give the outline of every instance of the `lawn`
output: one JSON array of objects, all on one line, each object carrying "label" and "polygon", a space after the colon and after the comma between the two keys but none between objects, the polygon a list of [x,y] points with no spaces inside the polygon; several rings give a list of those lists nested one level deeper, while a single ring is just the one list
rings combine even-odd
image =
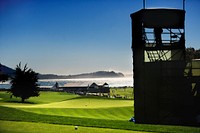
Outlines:
[{"label": "lawn", "polygon": [[115,120],[129,120],[133,113],[133,107],[114,107],[110,108],[88,108],[90,109],[84,108],[17,108],[24,111],[29,112],[40,114],[52,115],[61,116],[77,117],[84,118],[104,119]]},{"label": "lawn", "polygon": [[[59,125],[53,124],[39,123],[27,122],[23,122],[5,121],[0,121],[1,129],[0,127],[0,132],[5,133],[11,133],[15,132],[22,133],[53,133],[57,132],[62,133],[142,133],[138,131],[123,130],[117,129],[100,128],[88,127],[77,126],[79,127],[75,130],[75,126],[67,125]],[[19,127],[21,128],[18,128]]]},{"label": "lawn", "polygon": [[116,96],[128,99],[133,99],[133,88],[131,87],[126,87],[122,88],[111,88],[110,90],[110,94],[112,97]]},{"label": "lawn", "polygon": [[[74,126],[76,125],[81,127],[81,129],[90,130],[93,132],[107,132],[118,132],[123,130],[130,131],[162,132],[200,132],[200,128],[193,127],[179,126],[154,125],[142,124],[135,124],[127,120],[133,115],[133,100],[103,98],[95,97],[81,96],[69,94],[62,92],[41,92],[41,96],[34,98],[30,98],[25,104],[19,103],[20,99],[14,98],[10,100],[9,94],[5,92],[0,92],[0,132],[13,132],[12,128],[16,128],[15,132],[21,132],[22,127],[17,124],[28,124],[27,126],[23,126],[24,131],[32,130],[33,126],[35,130],[39,126],[38,123],[40,123],[42,128],[46,129],[50,129],[54,132],[63,132],[68,127],[72,127],[74,132]],[[37,131],[40,132],[41,128]],[[82,132],[79,129],[78,132]],[[97,128],[90,128],[95,127]]]},{"label": "lawn", "polygon": [[[59,92],[50,92],[46,91],[48,92],[40,92],[40,96],[38,97],[31,97],[27,102],[31,104],[38,104],[49,103],[58,102],[65,101],[71,99],[80,97],[80,96],[67,93]],[[2,92],[0,92],[0,102],[2,101],[7,103],[11,102],[13,104],[15,102],[17,102],[21,100],[18,98],[12,97],[12,99],[10,98],[10,94],[4,91]],[[19,105],[18,103],[17,105]]]}]

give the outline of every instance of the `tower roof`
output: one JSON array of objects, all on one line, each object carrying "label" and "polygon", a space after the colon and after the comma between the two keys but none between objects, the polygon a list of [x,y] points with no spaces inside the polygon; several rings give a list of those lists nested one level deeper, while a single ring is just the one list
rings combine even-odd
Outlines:
[{"label": "tower roof", "polygon": [[184,28],[185,12],[185,10],[175,9],[174,9],[157,8],[153,9],[142,9],[130,15],[133,21],[137,22],[142,23],[144,27],[150,28],[154,28],[158,27],[163,28]]}]

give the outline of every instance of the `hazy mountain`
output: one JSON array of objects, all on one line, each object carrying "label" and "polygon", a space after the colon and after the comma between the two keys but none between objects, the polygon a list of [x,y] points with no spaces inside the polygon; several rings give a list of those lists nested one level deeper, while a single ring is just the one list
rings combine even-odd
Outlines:
[{"label": "hazy mountain", "polygon": [[110,78],[113,77],[124,77],[124,74],[122,73],[117,73],[113,71],[96,71],[98,72],[86,73],[74,75],[69,75],[67,76],[63,75],[47,74],[39,74],[39,78],[42,79],[67,79],[71,78],[69,79],[76,78],[104,78],[102,77],[106,78],[105,77],[109,78],[110,76]]},{"label": "hazy mountain", "polygon": [[[124,74],[122,73],[117,73],[113,71],[96,71],[98,72],[86,73],[74,75],[63,75],[47,74],[40,74],[38,75],[39,79],[65,79],[80,78],[104,78],[108,77],[106,78],[119,77],[124,77]],[[15,70],[4,65],[0,65],[0,72],[4,74],[6,74],[10,76],[14,76],[15,72]]]},{"label": "hazy mountain", "polygon": [[9,76],[14,76],[15,72],[15,70],[4,65],[0,64],[0,73],[5,74]]}]

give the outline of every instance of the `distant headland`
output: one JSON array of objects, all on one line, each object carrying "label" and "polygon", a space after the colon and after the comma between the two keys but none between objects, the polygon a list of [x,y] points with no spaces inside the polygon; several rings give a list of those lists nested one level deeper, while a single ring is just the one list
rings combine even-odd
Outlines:
[{"label": "distant headland", "polygon": [[120,73],[117,73],[113,71],[98,71],[96,72],[86,73],[74,75],[67,75],[69,76],[63,75],[47,74],[39,74],[39,79],[68,79],[83,78],[109,78],[120,77],[124,77],[124,74],[119,72]]},{"label": "distant headland", "polygon": [[[124,74],[120,72],[108,71],[96,71],[98,72],[85,73],[73,75],[64,75],[48,74],[39,74],[38,77],[40,79],[68,79],[83,78],[109,78],[120,77],[124,77]],[[2,73],[6,74],[10,77],[14,76],[15,70],[11,68],[1,64],[1,65],[0,69]]]}]

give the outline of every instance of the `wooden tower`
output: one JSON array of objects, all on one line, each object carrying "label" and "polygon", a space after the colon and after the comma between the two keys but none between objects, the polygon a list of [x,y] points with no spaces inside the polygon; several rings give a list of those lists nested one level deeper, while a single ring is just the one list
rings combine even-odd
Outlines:
[{"label": "wooden tower", "polygon": [[190,74],[189,70],[186,70],[187,64],[185,60],[185,32],[184,28],[185,14],[185,10],[175,9],[143,9],[131,14],[132,24],[132,40],[133,62],[134,84],[134,107],[135,119],[136,123],[172,124],[187,125],[194,123],[195,119],[194,102],[192,92],[191,94],[192,85],[190,80],[187,80],[190,78]]}]

